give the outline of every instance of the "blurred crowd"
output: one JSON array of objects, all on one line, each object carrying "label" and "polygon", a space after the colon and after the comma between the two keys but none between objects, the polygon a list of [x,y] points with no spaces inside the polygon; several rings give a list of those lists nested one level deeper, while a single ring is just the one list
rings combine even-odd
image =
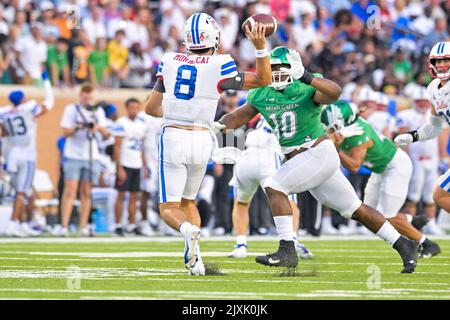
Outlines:
[{"label": "blurred crowd", "polygon": [[148,0],[43,0],[0,0],[0,83],[38,83],[41,69],[46,66],[50,70],[53,86],[72,86],[89,80],[101,87],[115,88],[120,87],[145,88],[153,85],[157,64],[165,51],[185,51],[182,42],[182,30],[185,19],[194,12],[203,11],[214,17],[220,26],[222,47],[234,57],[242,69],[254,69],[254,53],[250,41],[245,38],[240,26],[247,17],[257,13],[265,13],[274,15],[279,23],[277,34],[269,39],[269,46],[287,45],[300,51],[305,64],[313,70],[324,74],[342,85],[354,81],[367,81],[376,88],[394,94],[399,94],[407,84],[415,79],[425,85],[428,81],[426,56],[433,44],[448,38],[448,1],[432,0],[423,1],[405,0],[356,1],[344,0],[228,0],[222,1],[200,0],[195,1],[181,0],[152,1]]}]

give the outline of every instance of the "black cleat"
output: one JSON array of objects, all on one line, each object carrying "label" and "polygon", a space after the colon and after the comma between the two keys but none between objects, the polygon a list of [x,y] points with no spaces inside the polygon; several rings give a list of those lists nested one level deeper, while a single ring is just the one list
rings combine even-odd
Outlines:
[{"label": "black cleat", "polygon": [[418,246],[416,241],[410,240],[402,236],[394,243],[393,247],[400,255],[402,259],[404,268],[401,273],[413,273],[417,264],[418,252]]},{"label": "black cleat", "polygon": [[125,233],[124,235],[124,231],[122,227],[116,227],[114,231],[114,235],[117,236],[124,237]]},{"label": "black cleat", "polygon": [[411,223],[416,229],[420,231],[429,221],[429,219],[424,215],[420,215],[418,216],[414,216],[411,222]]},{"label": "black cleat", "polygon": [[298,258],[296,250],[294,241],[290,241],[280,240],[279,247],[278,251],[262,256],[257,256],[255,259],[257,263],[267,266],[281,267],[296,268],[298,264]]},{"label": "black cleat", "polygon": [[440,248],[438,244],[428,239],[426,239],[422,244],[420,247],[419,253],[419,257],[424,258],[429,258],[433,256],[437,255],[441,252]]}]

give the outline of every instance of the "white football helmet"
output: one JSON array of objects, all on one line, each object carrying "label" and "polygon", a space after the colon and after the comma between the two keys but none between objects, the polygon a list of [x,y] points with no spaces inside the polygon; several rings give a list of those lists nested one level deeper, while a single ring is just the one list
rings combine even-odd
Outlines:
[{"label": "white football helmet", "polygon": [[375,100],[377,104],[377,105],[381,106],[386,107],[389,105],[389,97],[383,92],[375,92],[374,94]]},{"label": "white football helmet", "polygon": [[419,86],[412,92],[411,99],[413,101],[413,105],[416,110],[421,113],[425,113],[430,109],[431,105],[428,99],[428,95],[426,87],[422,86]]},{"label": "white football helmet", "polygon": [[430,52],[429,57],[429,69],[432,76],[441,80],[446,80],[450,78],[450,68],[436,68],[436,59],[450,59],[450,42],[439,42],[434,45]]},{"label": "white football helmet", "polygon": [[219,45],[219,39],[220,35],[219,28],[216,22],[212,17],[205,13],[195,13],[188,18],[185,23],[183,28],[184,44],[188,50],[199,50],[209,48],[213,48],[218,51]]}]

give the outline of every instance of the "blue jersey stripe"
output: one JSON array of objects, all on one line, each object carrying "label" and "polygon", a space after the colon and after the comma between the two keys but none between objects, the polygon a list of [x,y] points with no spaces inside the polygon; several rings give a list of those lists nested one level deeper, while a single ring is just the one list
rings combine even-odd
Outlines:
[{"label": "blue jersey stripe", "polygon": [[[450,181],[450,174],[440,185],[440,186],[443,190],[444,188]],[[445,191],[447,191],[446,189]]]},{"label": "blue jersey stripe", "polygon": [[195,25],[195,31],[197,39],[197,43],[200,44],[199,29],[198,31],[199,22],[201,15],[202,14],[198,14]]},{"label": "blue jersey stripe", "polygon": [[231,68],[224,70],[221,71],[221,76],[229,74],[235,71],[237,71],[237,67],[232,67],[234,68]]},{"label": "blue jersey stripe", "polygon": [[223,65],[222,64],[221,70],[223,70],[233,66],[237,66],[236,65],[235,61],[231,61],[227,63]]},{"label": "blue jersey stripe", "polygon": [[191,33],[193,44],[196,44],[196,40],[194,32],[194,27],[195,19],[197,15],[197,14],[192,18],[191,27]]}]

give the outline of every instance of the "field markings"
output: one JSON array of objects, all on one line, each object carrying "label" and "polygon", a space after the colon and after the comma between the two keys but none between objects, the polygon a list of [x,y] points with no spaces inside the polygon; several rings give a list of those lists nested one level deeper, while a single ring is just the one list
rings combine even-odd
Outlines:
[{"label": "field markings", "polygon": [[[79,272],[81,277],[85,276],[86,279],[91,279],[105,277],[113,277],[118,275],[142,277],[146,276],[185,275],[187,271],[180,266],[180,268],[165,268],[131,267],[127,268],[119,267],[83,267],[77,266]],[[49,266],[29,265],[25,266],[15,265],[5,265],[0,267],[0,278],[13,278],[17,277],[34,278],[39,278],[38,275],[42,275],[42,278],[51,278],[53,273],[55,278],[64,278],[71,276],[72,266]],[[322,273],[346,273],[350,274],[355,272],[355,270],[322,270],[315,268],[309,270],[301,268],[298,271],[299,275],[304,277],[309,276],[317,276]],[[234,269],[226,268],[219,268],[225,275],[230,274],[254,274],[255,270]],[[416,271],[415,274],[422,275],[450,275],[450,272],[424,272]],[[258,270],[257,273],[270,275],[278,273],[274,270]],[[23,270],[25,268],[34,270]]]},{"label": "field markings", "polygon": [[[449,293],[450,290],[405,290],[401,288],[374,290],[312,290],[308,293],[276,292],[257,292],[241,291],[237,292],[221,291],[205,291],[173,290],[97,290],[78,289],[76,290],[64,289],[47,289],[25,288],[9,288],[11,289],[1,288],[0,292],[15,292],[38,293],[59,293],[82,294],[91,294],[90,296],[81,296],[85,298],[104,299],[109,298],[120,299],[121,297],[125,299],[144,299],[149,298],[144,296],[123,296],[123,294],[150,295],[157,295],[160,300],[162,296],[169,298],[184,298],[227,299],[262,299],[271,297],[288,298],[317,298],[324,297],[347,298],[351,297],[356,298],[379,298],[383,299],[392,298],[413,298],[417,299],[421,298],[434,299],[449,299],[450,295],[437,295],[432,293]],[[105,297],[100,294],[120,294],[117,296],[111,296]],[[421,294],[415,295],[407,294],[412,291],[416,291]],[[427,291],[431,294],[422,294]],[[98,296],[92,295],[97,294]]]},{"label": "field markings", "polygon": [[[69,243],[128,243],[147,243],[160,242],[162,243],[178,241],[182,242],[183,240],[180,234],[180,237],[168,237],[164,236],[127,238],[111,237],[99,237],[87,238],[75,237],[63,238],[51,237],[29,238],[6,238],[0,237],[0,244],[19,243],[46,243],[50,244]],[[371,240],[383,243],[378,237],[370,235],[366,236],[355,235],[349,236],[324,236],[317,237],[309,236],[299,238],[300,241],[310,242],[335,241],[343,242],[350,241]],[[249,242],[257,242],[261,241],[278,243],[278,238],[275,236],[250,236],[248,239]],[[202,238],[203,241],[207,242],[236,241],[235,236],[219,236],[221,237]],[[442,236],[432,236],[430,240],[450,240],[450,235],[444,235]]]}]

